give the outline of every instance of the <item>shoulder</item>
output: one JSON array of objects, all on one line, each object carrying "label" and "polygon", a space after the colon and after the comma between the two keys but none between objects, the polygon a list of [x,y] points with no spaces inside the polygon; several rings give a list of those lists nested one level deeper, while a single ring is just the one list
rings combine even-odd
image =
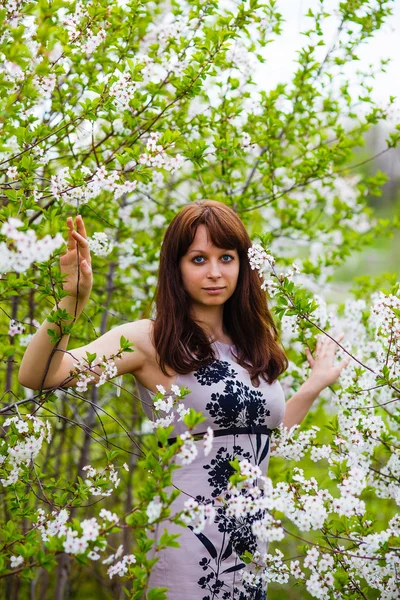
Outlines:
[{"label": "shoulder", "polygon": [[153,321],[150,319],[140,319],[138,320],[127,324],[128,339],[132,342],[137,350],[147,358],[153,358],[155,355],[155,348],[152,342],[153,328]]}]

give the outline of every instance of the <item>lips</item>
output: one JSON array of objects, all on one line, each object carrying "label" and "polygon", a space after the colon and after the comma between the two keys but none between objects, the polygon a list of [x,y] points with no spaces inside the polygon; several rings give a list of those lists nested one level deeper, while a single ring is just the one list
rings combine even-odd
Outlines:
[{"label": "lips", "polygon": [[202,289],[209,290],[215,290],[213,291],[225,289],[224,287],[207,287],[209,288],[204,288]]}]

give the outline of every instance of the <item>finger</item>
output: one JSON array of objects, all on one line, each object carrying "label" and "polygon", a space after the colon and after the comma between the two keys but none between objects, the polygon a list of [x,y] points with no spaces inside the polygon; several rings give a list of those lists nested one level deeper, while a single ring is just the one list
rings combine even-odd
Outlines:
[{"label": "finger", "polygon": [[[340,333],[336,340],[336,342],[341,342],[343,339],[345,335],[343,332],[341,333]],[[340,349],[340,347],[338,343],[334,343],[334,353],[336,353],[336,351]]]},{"label": "finger", "polygon": [[336,352],[340,347],[338,344],[343,338],[344,337],[344,333],[343,332],[339,334],[337,338],[328,338],[327,344],[326,349],[327,347],[327,354],[330,356],[334,355]]},{"label": "finger", "polygon": [[68,250],[73,250],[75,247],[75,241],[73,237],[72,233],[74,230],[74,226],[72,217],[68,217],[67,220],[67,225],[69,229],[68,232],[68,240],[66,243]]},{"label": "finger", "polygon": [[86,259],[83,259],[81,262],[82,271],[88,274],[91,272],[91,267],[89,263],[88,263]]},{"label": "finger", "polygon": [[72,234],[76,242],[78,242],[79,248],[82,258],[86,259],[89,264],[90,264],[90,252],[88,242],[83,236],[76,231],[73,231]]},{"label": "finger", "polygon": [[312,368],[314,364],[314,359],[313,359],[310,351],[307,347],[305,350],[305,352],[307,360],[309,363]]},{"label": "finger", "polygon": [[77,230],[86,240],[87,238],[86,230],[85,228],[83,220],[80,214],[76,218]]},{"label": "finger", "polygon": [[326,335],[321,333],[318,337],[317,344],[315,352],[315,358],[320,357],[322,357],[326,355],[326,350],[328,346],[328,343],[329,339]]},{"label": "finger", "polygon": [[342,359],[340,363],[339,364],[339,369],[341,370],[347,367],[349,364],[351,360],[351,357],[347,357],[343,359]]}]

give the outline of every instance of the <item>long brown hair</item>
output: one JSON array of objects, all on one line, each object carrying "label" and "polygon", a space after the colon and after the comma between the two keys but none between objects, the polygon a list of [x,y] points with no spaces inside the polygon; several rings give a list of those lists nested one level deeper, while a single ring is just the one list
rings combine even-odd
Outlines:
[{"label": "long brown hair", "polygon": [[156,312],[153,333],[153,342],[159,357],[159,364],[163,373],[168,376],[167,365],[177,373],[184,374],[195,371],[216,359],[214,350],[204,330],[190,318],[191,298],[184,289],[179,264],[181,257],[185,255],[195,236],[199,224],[205,225],[213,244],[220,248],[237,250],[240,263],[237,285],[233,294],[225,303],[223,314],[224,329],[228,334],[237,350],[236,362],[248,370],[252,380],[258,386],[260,376],[271,384],[288,366],[288,360],[278,341],[278,331],[268,308],[266,294],[261,288],[259,276],[250,266],[247,253],[251,240],[242,222],[233,210],[224,204],[216,201],[202,200],[184,206],[171,222],[166,231],[161,249],[158,281],[155,298]]}]

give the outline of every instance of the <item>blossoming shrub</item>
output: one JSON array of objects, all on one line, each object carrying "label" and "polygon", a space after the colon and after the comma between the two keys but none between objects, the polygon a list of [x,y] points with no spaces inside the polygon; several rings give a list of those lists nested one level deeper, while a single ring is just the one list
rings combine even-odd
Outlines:
[{"label": "blossoming shrub", "polygon": [[[275,60],[273,41],[286,30],[276,1],[249,0],[156,2],[120,0],[81,2],[15,0],[0,9],[1,196],[0,263],[2,400],[0,575],[6,598],[121,597],[142,598],[159,549],[180,542],[166,532],[155,547],[151,536],[159,520],[169,519],[200,532],[214,516],[213,507],[188,501],[181,515],[172,515],[169,507],[179,491],[167,494],[173,471],[213,445],[211,429],[200,442],[190,432],[203,418],[189,409],[188,389],[158,390],[153,421],[144,420],[133,378],[116,378],[115,357],[134,349],[122,338],[119,354],[76,361],[71,377],[78,379],[75,388],[32,391],[18,384],[17,371],[27,343],[45,317],[72,335],[69,352],[120,323],[150,316],[162,237],[166,225],[182,204],[209,197],[230,204],[243,220],[255,242],[248,258],[268,296],[291,363],[281,382],[289,398],[310,374],[303,348],[314,349],[316,334],[335,336],[340,329],[347,332],[337,359],[349,353],[353,359],[338,383],[323,392],[300,429],[275,431],[268,476],[254,465],[232,461],[235,469],[225,501],[231,515],[263,514],[252,526],[253,535],[272,544],[267,555],[245,555],[243,577],[249,585],[262,580],[269,586],[269,597],[396,598],[399,593],[399,317],[399,285],[390,273],[373,281],[359,276],[350,296],[335,306],[330,301],[330,282],[335,270],[351,254],[400,227],[397,220],[378,220],[366,203],[369,195],[379,195],[386,176],[379,172],[369,178],[358,174],[355,150],[370,127],[389,116],[394,99],[379,107],[370,96],[375,70],[360,71],[356,52],[388,20],[391,1],[344,0],[330,14],[323,3],[307,13],[304,40],[292,79],[272,87],[253,85],[265,59]],[[73,213],[84,215],[93,255],[94,287],[88,305],[78,321],[57,306],[64,293],[58,263],[66,233],[65,218]],[[184,420],[188,430],[171,447],[165,442],[175,421]],[[394,125],[383,152],[398,145],[400,127]],[[165,599],[166,590],[149,590],[148,599]],[[333,26],[338,30],[333,44],[329,41]],[[94,384],[93,368],[102,370]]]}]

